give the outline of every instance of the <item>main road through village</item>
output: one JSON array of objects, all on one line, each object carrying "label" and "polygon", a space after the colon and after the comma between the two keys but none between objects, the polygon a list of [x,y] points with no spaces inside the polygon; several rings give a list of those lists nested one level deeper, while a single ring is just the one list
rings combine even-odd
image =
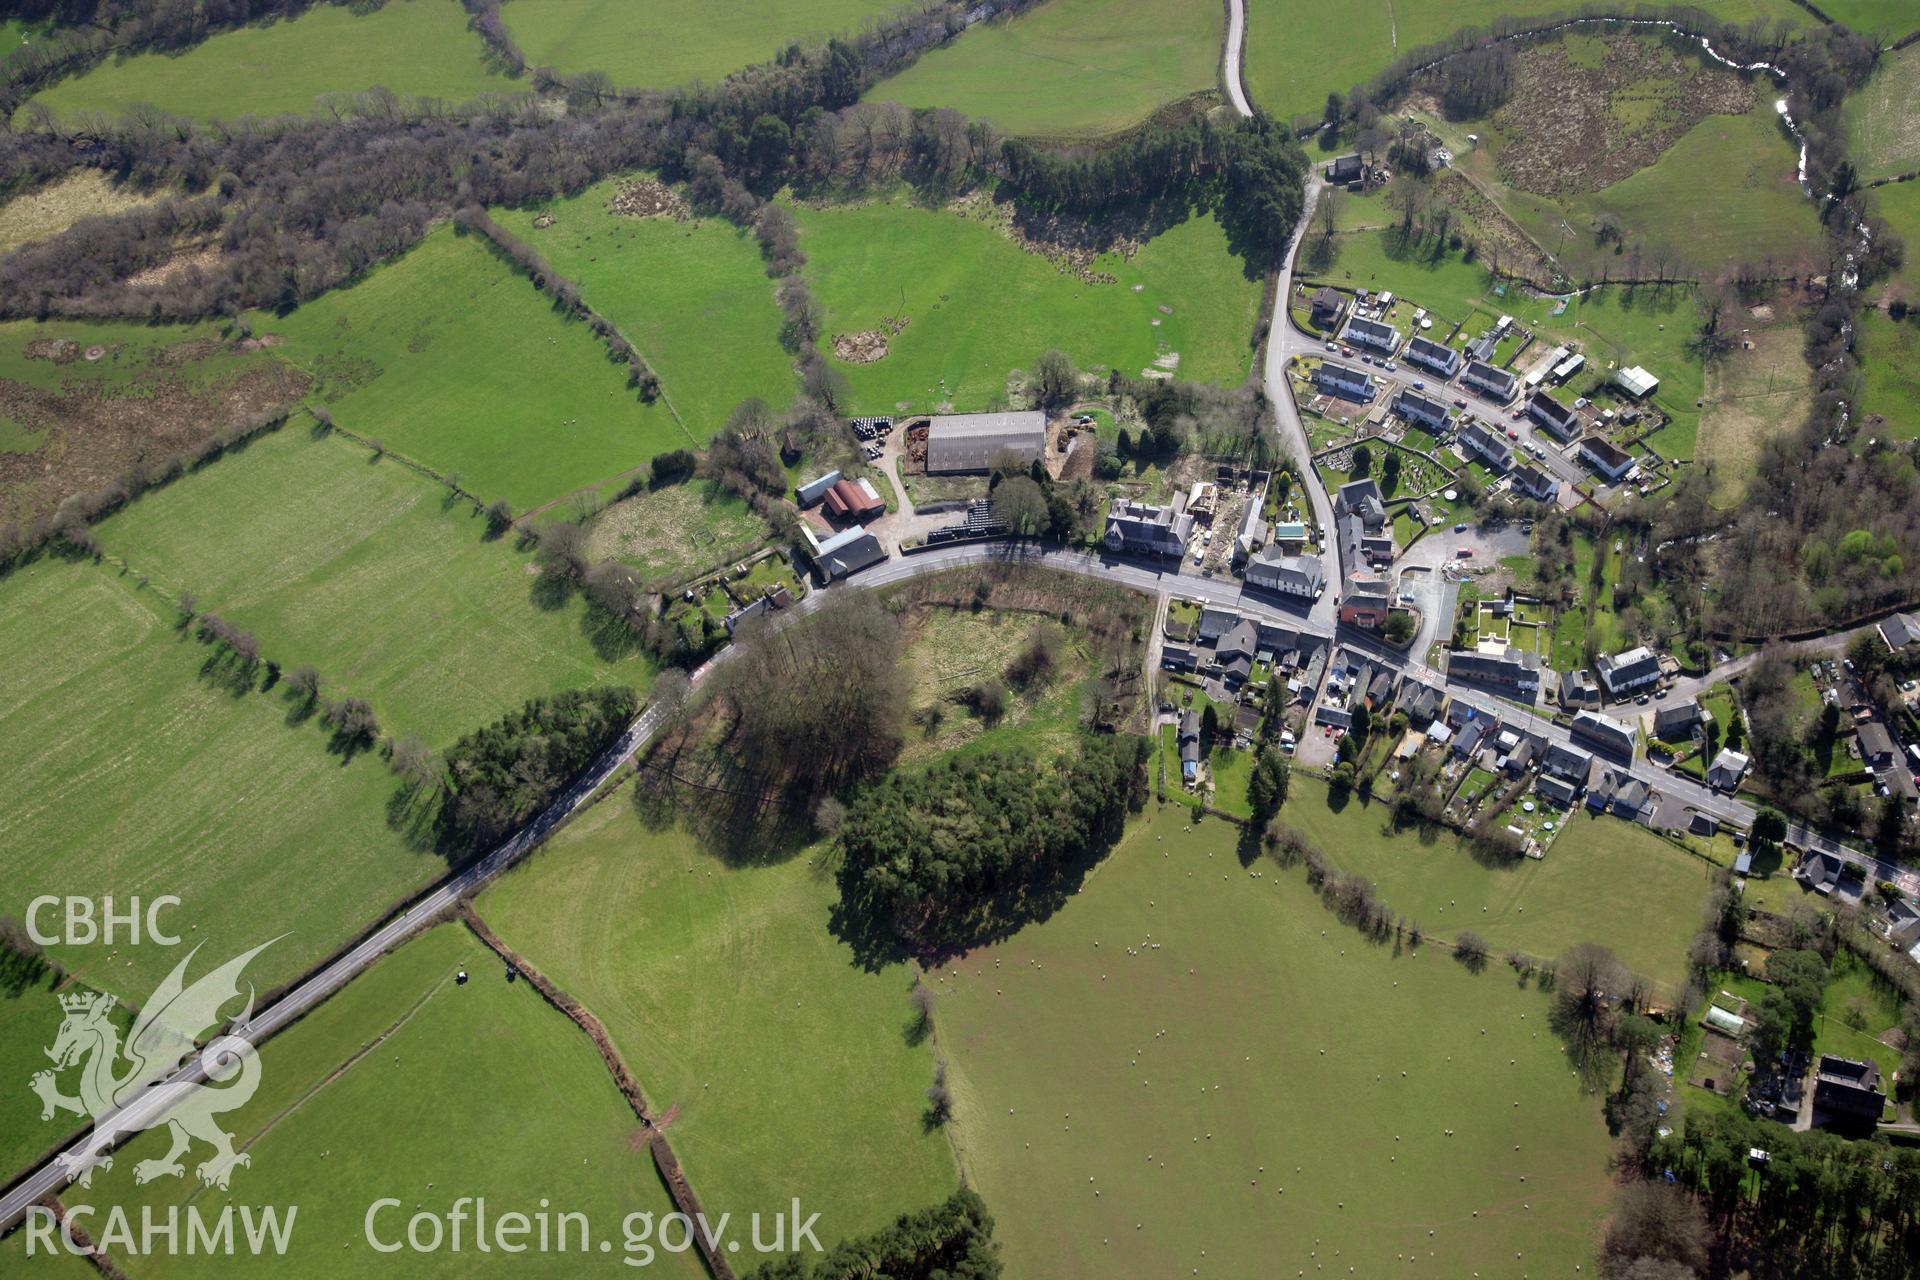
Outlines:
[{"label": "main road through village", "polygon": [[[1083,551],[1002,543],[977,543],[888,560],[852,581],[811,593],[776,621],[787,626],[845,591],[888,586],[924,574],[988,563],[1021,563],[1113,581],[1155,596],[1172,592],[1309,632],[1456,692],[1470,693],[1410,655],[1425,654],[1439,610],[1430,608],[1420,636],[1406,654],[1381,644],[1369,633],[1336,623],[1337,591],[1327,591],[1306,610],[1244,592],[1236,582],[1199,577]],[[671,714],[657,705],[646,708],[587,770],[534,819],[491,852],[458,870],[253,1016],[247,1038],[258,1045],[318,1006],[379,959],[523,858],[579,811],[602,785],[643,750]],[[1334,528],[1330,499],[1311,464],[1308,441],[1284,373],[1293,355],[1319,349],[1317,341],[1292,329],[1288,319],[1294,261],[1320,184],[1317,174],[1309,178],[1301,217],[1277,275],[1263,374],[1284,450],[1296,465],[1320,529]],[[15,1182],[0,1198],[0,1232],[12,1227],[36,1201],[58,1192],[69,1180],[69,1165],[99,1148],[104,1139],[130,1135],[157,1125],[170,1108],[206,1080],[197,1054],[165,1080],[97,1123],[89,1133]],[[1737,827],[1749,827],[1755,814],[1750,806],[1682,776],[1636,760],[1630,771],[1666,797]],[[1789,841],[1835,854],[1858,866],[1873,880],[1893,880],[1910,894],[1920,894],[1920,875],[1792,825]],[[1222,67],[1228,99],[1238,114],[1252,116],[1239,73],[1245,27],[1245,0],[1231,0]],[[1529,727],[1554,742],[1569,742],[1568,729],[1528,711]],[[726,647],[693,674],[696,688],[738,650]],[[1334,539],[1335,572],[1328,575],[1336,583],[1344,579]]]}]

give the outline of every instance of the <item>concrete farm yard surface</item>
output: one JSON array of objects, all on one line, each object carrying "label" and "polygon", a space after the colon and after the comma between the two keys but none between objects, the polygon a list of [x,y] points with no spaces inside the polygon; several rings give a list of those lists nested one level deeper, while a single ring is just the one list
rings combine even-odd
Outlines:
[{"label": "concrete farm yard surface", "polygon": [[1006,133],[1074,137],[1109,134],[1141,122],[1167,103],[1217,87],[1226,8],[1216,0],[1051,0],[1018,16],[978,25],[949,46],[928,53],[907,70],[870,90],[869,101],[896,101],[914,108],[947,108],[987,120]]},{"label": "concrete farm yard surface", "polygon": [[324,295],[283,316],[252,316],[254,330],[283,335],[282,356],[316,376],[314,396],[328,404],[341,427],[383,444],[443,474],[458,472],[465,487],[487,501],[506,499],[519,511],[637,468],[657,453],[696,444],[662,403],[643,404],[586,324],[562,319],[528,281],[494,256],[484,240],[441,228],[396,262],[380,267],[351,288]]},{"label": "concrete farm yard surface", "polygon": [[445,490],[393,459],[374,460],[364,448],[336,433],[322,439],[291,423],[199,475],[147,495],[99,527],[102,544],[152,580],[153,608],[164,609],[181,589],[194,592],[200,607],[256,632],[265,655],[289,671],[304,662],[319,670],[332,697],[347,693],[369,699],[388,733],[412,733],[441,748],[534,696],[596,683],[648,684],[653,669],[622,624],[591,609],[578,593],[556,594],[534,574],[532,556],[508,538],[488,539],[485,520],[466,501],[448,505]]},{"label": "concrete farm yard surface", "polygon": [[1187,831],[1186,809],[1169,805],[1141,820],[1059,916],[937,970],[937,1025],[956,1099],[955,1138],[969,1179],[991,1203],[1010,1272],[1038,1275],[1325,1273],[1556,1274],[1588,1261],[1608,1195],[1607,1140],[1595,1100],[1582,1093],[1546,1024],[1548,1000],[1501,972],[1470,976],[1435,947],[1416,954],[1368,944],[1328,916],[1296,873],[1237,861],[1233,826],[1212,821]]},{"label": "concrete farm yard surface", "polygon": [[[673,1209],[645,1143],[631,1140],[639,1125],[587,1037],[524,982],[507,983],[501,963],[461,926],[442,924],[389,955],[261,1052],[261,1085],[251,1101],[228,1117],[237,1147],[253,1157],[226,1192],[200,1188],[192,1175],[135,1186],[135,1165],[164,1152],[164,1142],[152,1134],[134,1140],[90,1188],[68,1187],[65,1204],[159,1209],[192,1201],[205,1216],[231,1204],[299,1206],[293,1242],[285,1258],[220,1258],[218,1275],[282,1276],[632,1274],[619,1253],[620,1219],[638,1211],[663,1217]],[[616,1242],[612,1253],[482,1253],[468,1246],[456,1252],[377,1254],[366,1242],[364,1224],[370,1204],[385,1196],[401,1201],[375,1219],[383,1241],[403,1240],[408,1219],[420,1208],[443,1215],[462,1196],[485,1196],[490,1214],[568,1210],[587,1214],[596,1234]],[[140,1280],[210,1274],[206,1260],[177,1251],[122,1262]],[[694,1256],[660,1253],[647,1271],[690,1279],[705,1274]]]},{"label": "concrete farm yard surface", "polygon": [[116,114],[143,102],[199,120],[312,112],[324,93],[353,93],[381,85],[398,95],[431,96],[457,103],[486,90],[511,92],[523,87],[490,69],[485,44],[467,25],[465,10],[448,0],[390,0],[367,13],[343,4],[318,4],[298,17],[222,31],[183,52],[149,52],[107,61],[81,75],[57,83],[32,99],[64,118],[91,111]]},{"label": "concrete farm yard surface", "polygon": [[1210,216],[1190,218],[1145,241],[1129,258],[1114,252],[1092,258],[1088,270],[1113,276],[1113,282],[1093,283],[1024,248],[990,220],[997,211],[984,196],[967,206],[978,216],[921,208],[899,197],[850,205],[796,208],[809,279],[824,313],[821,348],[832,357],[832,336],[885,328],[890,320],[906,321],[888,340],[888,354],[872,363],[835,362],[852,384],[855,403],[868,412],[984,404],[1005,393],[1009,369],[1026,368],[1049,347],[1059,347],[1081,367],[1118,368],[1131,375],[1155,369],[1193,380],[1238,384],[1251,364],[1250,336],[1259,305],[1260,285],[1228,251],[1224,234]]}]

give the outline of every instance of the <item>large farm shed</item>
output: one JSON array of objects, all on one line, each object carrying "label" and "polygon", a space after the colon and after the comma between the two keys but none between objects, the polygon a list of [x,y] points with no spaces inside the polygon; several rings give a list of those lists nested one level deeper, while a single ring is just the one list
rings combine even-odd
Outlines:
[{"label": "large farm shed", "polygon": [[929,474],[980,472],[989,470],[995,457],[1010,451],[1027,463],[1042,457],[1045,441],[1045,416],[1039,410],[935,416],[930,421],[926,464]]}]

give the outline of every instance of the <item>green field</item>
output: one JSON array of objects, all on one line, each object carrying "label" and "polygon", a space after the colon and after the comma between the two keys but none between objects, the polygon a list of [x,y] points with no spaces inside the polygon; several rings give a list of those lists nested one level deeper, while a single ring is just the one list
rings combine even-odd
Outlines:
[{"label": "green field", "polygon": [[[1715,464],[1714,502],[1728,508],[1738,500],[1756,471],[1761,450],[1770,438],[1798,429],[1806,420],[1812,397],[1811,376],[1804,355],[1804,333],[1798,325],[1789,323],[1753,328],[1745,334],[1752,348],[1742,345],[1718,360],[1706,372],[1706,406],[1700,413],[1696,458]],[[1666,432],[1656,439],[1664,448]]]},{"label": "green field", "polygon": [[1883,310],[1869,309],[1862,314],[1856,346],[1865,383],[1863,406],[1867,413],[1880,415],[1884,421],[1872,428],[1876,436],[1898,440],[1912,439],[1920,435],[1920,324],[1911,316],[1903,322],[1894,322]]},{"label": "green field", "polygon": [[1546,1026],[1547,1000],[1503,971],[1471,977],[1437,948],[1416,953],[1367,943],[1318,905],[1297,871],[1239,864],[1232,825],[1208,820],[1188,830],[1185,808],[1154,807],[1058,916],[938,970],[936,1019],[956,1098],[955,1139],[970,1181],[991,1204],[1010,1276],[1388,1274],[1569,1274],[1592,1261],[1593,1236],[1606,1205],[1608,1140],[1594,1101],[1581,1094]]},{"label": "green field", "polygon": [[1326,786],[1317,779],[1296,776],[1280,820],[1306,833],[1344,871],[1372,879],[1383,902],[1433,936],[1449,938],[1468,928],[1483,935],[1497,954],[1513,948],[1550,960],[1580,942],[1598,942],[1610,948],[1635,972],[1676,989],[1686,980],[1685,952],[1710,885],[1711,868],[1636,825],[1614,818],[1574,814],[1541,860],[1526,859],[1512,869],[1484,866],[1449,832],[1430,839],[1413,832],[1389,833],[1386,805],[1362,805],[1356,796],[1337,809],[1330,806]]},{"label": "green field", "polygon": [[895,0],[758,0],[745,4],[710,5],[694,0],[658,0],[640,7],[623,0],[513,0],[501,11],[530,66],[551,67],[565,72],[602,71],[620,86],[669,87],[696,80],[716,82],[737,69],[773,58],[785,45],[856,31],[868,20],[900,8]]},{"label": "green field", "polygon": [[1920,169],[1920,44],[1886,55],[1866,86],[1851,95],[1844,106],[1849,132],[1849,155],[1865,178],[1894,176]]},{"label": "green field", "polygon": [[1894,278],[1895,290],[1910,301],[1920,299],[1920,254],[1912,246],[1920,245],[1920,180],[1883,185],[1873,190],[1870,202],[1871,211],[1885,220],[1909,248],[1901,273]]},{"label": "green field", "polygon": [[[623,1273],[621,1221],[629,1213],[667,1214],[673,1210],[632,1114],[588,1038],[525,983],[507,984],[500,962],[463,928],[447,924],[403,946],[261,1051],[259,1092],[224,1122],[253,1163],[234,1171],[230,1191],[200,1190],[192,1172],[134,1187],[134,1164],[162,1151],[153,1134],[134,1141],[88,1191],[69,1189],[65,1203],[160,1207],[189,1201],[210,1215],[226,1204],[299,1206],[287,1256],[221,1259],[222,1274],[325,1276]],[[376,1199],[398,1199],[373,1220],[382,1241],[402,1240],[416,1207],[443,1214],[462,1196],[486,1197],[488,1214],[576,1211],[587,1215],[595,1238],[614,1242],[610,1253],[477,1252],[470,1222],[461,1252],[376,1254],[366,1239],[364,1223]],[[140,1259],[135,1274],[156,1277],[204,1275],[209,1264],[183,1250]],[[705,1273],[694,1256],[659,1253],[652,1266],[687,1280]],[[471,975],[465,986],[453,981],[460,967]],[[203,1160],[208,1149],[198,1145],[187,1160]]]},{"label": "green field", "polygon": [[1916,14],[1910,0],[1822,0],[1821,8],[1832,18],[1864,34],[1882,37],[1888,41],[1902,37],[1920,28],[1920,14]]},{"label": "green field", "polygon": [[906,71],[872,89],[868,98],[920,108],[947,108],[988,120],[1004,132],[1027,135],[1082,137],[1110,133],[1142,121],[1166,103],[1217,87],[1226,9],[1214,0],[1052,0],[1021,15],[978,27],[946,47],[929,52]]},{"label": "green field", "polygon": [[643,492],[609,505],[593,520],[589,553],[594,560],[619,559],[631,565],[648,581],[682,582],[704,571],[740,560],[772,538],[772,528],[737,496],[710,482],[698,480]]},{"label": "green field", "polygon": [[694,443],[662,403],[644,406],[627,386],[626,370],[609,362],[605,346],[583,323],[562,320],[528,281],[494,258],[482,240],[441,229],[395,263],[380,268],[350,289],[332,292],[283,316],[253,315],[254,329],[283,337],[282,355],[316,375],[315,399],[328,403],[340,425],[445,473],[458,472],[465,487],[488,501],[504,498],[521,512],[643,465],[655,454]]},{"label": "green field", "polygon": [[[627,180],[611,178],[574,197],[525,210],[498,210],[498,221],[542,252],[555,269],[578,284],[588,302],[635,344],[661,378],[666,396],[694,434],[703,440],[717,431],[738,401],[757,396],[777,409],[789,402],[796,387],[790,359],[778,344],[782,321],[753,235],[716,219],[631,218],[610,212],[607,204]],[[554,218],[543,230],[532,225],[542,212]]]},{"label": "green field", "polygon": [[622,624],[590,608],[577,592],[555,600],[533,574],[533,559],[510,538],[487,540],[485,519],[464,502],[447,507],[440,487],[391,459],[373,463],[367,450],[337,434],[316,440],[305,427],[290,424],[204,472],[144,497],[99,527],[102,544],[153,580],[155,602],[171,602],[183,588],[197,593],[200,607],[256,632],[265,654],[286,669],[311,663],[334,690],[370,699],[385,731],[444,746],[534,696],[597,683],[646,684],[652,671]]},{"label": "green field", "polygon": [[456,0],[388,0],[370,13],[358,14],[348,4],[322,3],[295,19],[223,31],[180,53],[146,53],[108,61],[81,75],[59,82],[33,99],[64,118],[91,111],[117,114],[137,104],[151,104],[175,114],[206,120],[309,112],[321,95],[383,87],[397,94],[462,101],[484,91],[519,92],[523,86],[488,69],[484,42],[467,28],[467,16]]},{"label": "green field", "polygon": [[[1246,60],[1247,90],[1257,104],[1283,119],[1303,113],[1319,117],[1329,91],[1343,94],[1389,66],[1395,59],[1468,26],[1488,27],[1495,18],[1566,12],[1570,7],[1555,0],[1361,0],[1357,4],[1334,6],[1302,0],[1254,0],[1249,6]],[[1739,25],[1758,17],[1771,22],[1782,17],[1803,25],[1814,20],[1789,0],[1709,0],[1703,7],[1721,20]]]},{"label": "green field", "polygon": [[650,830],[622,790],[581,817],[534,860],[510,873],[481,897],[480,912],[507,942],[603,1020],[657,1112],[673,1111],[672,1142],[704,1201],[737,1214],[784,1208],[793,1195],[821,1216],[822,1242],[877,1229],[901,1212],[927,1206],[949,1194],[956,1180],[946,1141],[920,1123],[933,1058],[929,1046],[907,1044],[909,972],[902,966],[864,973],[828,929],[836,888],[816,849],[775,864],[734,865],[677,830]]},{"label": "green field", "polygon": [[[20,920],[30,899],[42,894],[183,899],[166,919],[173,931],[226,957],[285,933],[255,964],[262,991],[298,974],[445,866],[434,855],[412,851],[386,821],[395,779],[371,754],[345,763],[328,753],[319,726],[289,727],[286,704],[277,694],[241,694],[198,675],[207,650],[173,630],[173,612],[157,593],[139,591],[108,569],[43,562],[18,571],[0,585],[0,738],[12,747],[0,790],[0,910]],[[164,946],[53,948],[55,958],[90,984],[141,1001],[180,957]]]},{"label": "green field", "polygon": [[832,336],[876,329],[904,314],[908,323],[889,339],[889,354],[872,364],[833,363],[848,376],[861,412],[932,408],[948,402],[961,410],[983,409],[1005,393],[1009,371],[1028,368],[1050,346],[1064,350],[1081,368],[1118,368],[1129,374],[1170,367],[1182,378],[1236,385],[1247,375],[1260,286],[1227,251],[1223,234],[1211,216],[1190,219],[1150,240],[1129,260],[1105,254],[1092,265],[1118,282],[1092,284],[1023,249],[986,221],[919,207],[902,199],[797,211],[810,281],[824,311],[822,350],[832,352]]},{"label": "green field", "polygon": [[[38,1099],[26,1091],[26,1084],[35,1073],[50,1066],[44,1051],[54,1044],[63,1016],[58,996],[81,989],[69,980],[58,984],[50,971],[29,981],[25,970],[12,968],[18,962],[11,956],[0,952],[0,1073],[0,1077],[18,1083],[19,1089],[0,1105],[0,1179],[9,1178],[83,1124],[71,1114],[54,1120],[40,1120]],[[39,922],[42,929],[56,928],[57,908],[50,914],[43,913]],[[113,1017],[124,1033],[131,1021],[123,1007]]]}]

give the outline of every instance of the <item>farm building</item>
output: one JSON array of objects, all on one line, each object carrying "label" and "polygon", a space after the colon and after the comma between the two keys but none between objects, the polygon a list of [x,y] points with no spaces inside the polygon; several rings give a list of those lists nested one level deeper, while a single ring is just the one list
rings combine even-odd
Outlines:
[{"label": "farm building", "polygon": [[1343,184],[1360,180],[1363,172],[1361,157],[1356,153],[1337,157],[1325,167],[1325,175],[1328,181]]},{"label": "farm building", "polygon": [[1477,359],[1469,362],[1462,376],[1465,383],[1502,404],[1510,402],[1516,394],[1518,382],[1512,373]]},{"label": "farm building", "polygon": [[821,576],[830,582],[850,575],[887,558],[887,552],[876,536],[865,531],[862,525],[854,525],[824,540],[819,539],[810,527],[803,524],[802,529],[810,553]]},{"label": "farm building", "polygon": [[1660,381],[1643,368],[1636,366],[1630,366],[1617,369],[1611,381],[1627,396],[1634,399],[1643,399],[1652,394],[1658,387]]},{"label": "farm building", "polygon": [[823,502],[827,513],[834,518],[862,520],[884,514],[885,504],[870,479],[863,477],[856,481],[839,479],[825,491]]},{"label": "farm building", "polygon": [[1409,342],[1405,351],[1405,360],[1449,380],[1460,371],[1461,357],[1458,351],[1446,345],[1416,334]]},{"label": "farm building", "polygon": [[797,487],[795,491],[797,504],[802,508],[807,508],[821,501],[832,487],[842,479],[842,473],[836,468]]},{"label": "farm building", "polygon": [[931,475],[989,471],[998,455],[1009,452],[1027,464],[1042,457],[1045,441],[1045,415],[1038,411],[1013,411],[1005,412],[934,416],[930,422],[927,450],[927,470]]}]

